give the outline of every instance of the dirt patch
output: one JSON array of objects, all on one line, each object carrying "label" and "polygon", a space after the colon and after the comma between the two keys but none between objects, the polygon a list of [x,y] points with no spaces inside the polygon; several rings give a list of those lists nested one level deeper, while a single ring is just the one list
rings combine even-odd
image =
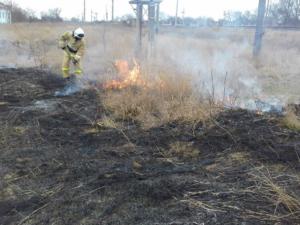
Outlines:
[{"label": "dirt patch", "polygon": [[132,121],[121,129],[105,124],[97,125],[97,121],[108,115],[101,105],[102,91],[91,88],[83,90],[70,96],[55,97],[54,92],[64,87],[64,82],[57,76],[48,72],[31,69],[1,69],[0,75],[0,103],[0,120],[0,224],[128,224],[145,225],[162,224],[166,225],[225,224],[300,224],[299,192],[300,188],[299,175],[300,133],[283,127],[280,122],[281,117],[277,115],[260,115],[243,110],[224,111],[206,123],[192,124],[176,121],[149,129],[143,129]]}]

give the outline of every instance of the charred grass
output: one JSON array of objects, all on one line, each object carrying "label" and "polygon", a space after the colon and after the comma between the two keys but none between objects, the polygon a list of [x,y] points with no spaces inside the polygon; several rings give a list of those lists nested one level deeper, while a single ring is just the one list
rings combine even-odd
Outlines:
[{"label": "charred grass", "polygon": [[34,69],[1,69],[0,74],[0,85],[12,83],[10,88],[0,89],[0,145],[0,224],[92,224],[130,224],[135,225],[170,224],[212,224],[216,225],[235,224],[300,224],[299,205],[300,188],[299,175],[300,134],[298,130],[291,129],[283,125],[281,116],[269,114],[260,115],[244,110],[222,110],[214,113],[189,91],[188,83],[179,82],[179,86],[170,87],[163,91],[142,91],[134,88],[122,91],[105,91],[97,89],[93,86],[70,96],[54,97],[54,92],[65,85],[55,74]]}]

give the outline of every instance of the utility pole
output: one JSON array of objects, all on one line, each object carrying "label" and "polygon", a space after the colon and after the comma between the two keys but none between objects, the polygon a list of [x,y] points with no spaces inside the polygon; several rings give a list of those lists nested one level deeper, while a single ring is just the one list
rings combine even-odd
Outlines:
[{"label": "utility pole", "polygon": [[105,13],[105,21],[108,21],[108,9],[106,4]]},{"label": "utility pole", "polygon": [[83,22],[87,21],[86,20],[86,0],[84,0],[83,3],[84,4],[83,9]]},{"label": "utility pole", "polygon": [[271,4],[270,6],[270,0],[267,0],[267,3],[265,16],[268,17],[270,12],[270,8]]},{"label": "utility pole", "polygon": [[156,34],[158,34],[160,26],[160,5],[158,2],[156,5],[156,22],[155,20],[156,27],[155,28]]},{"label": "utility pole", "polygon": [[111,14],[112,17],[112,21],[114,21],[114,0],[112,0],[112,13],[111,11],[112,15]]},{"label": "utility pole", "polygon": [[142,35],[143,17],[143,5],[140,0],[137,0],[137,18],[136,22],[137,34],[136,51],[136,55],[139,56],[140,56],[142,47]]},{"label": "utility pole", "polygon": [[13,0],[11,0],[10,3],[10,10],[9,19],[9,23],[12,24],[12,20],[13,8]]},{"label": "utility pole", "polygon": [[156,9],[155,4],[153,0],[150,0],[149,4],[148,5],[148,27],[149,33],[148,31],[149,49],[149,56],[153,56],[154,54],[154,47],[155,39],[156,17]]},{"label": "utility pole", "polygon": [[178,10],[179,0],[177,0],[176,3],[176,7],[175,20],[175,26],[177,26],[178,22]]},{"label": "utility pole", "polygon": [[254,56],[258,56],[260,52],[262,45],[262,40],[264,33],[264,19],[266,8],[266,0],[259,0],[258,11],[256,27],[255,37],[253,53]]},{"label": "utility pole", "polygon": [[143,7],[144,5],[148,6],[148,29],[149,51],[149,55],[153,55],[154,51],[155,37],[157,25],[159,17],[159,5],[161,2],[161,0],[131,0],[128,2],[132,5],[135,5],[136,18],[136,22],[137,36],[135,53],[136,57],[140,58],[142,55],[142,40],[143,18]]},{"label": "utility pole", "polygon": [[185,26],[185,19],[184,21],[185,17],[185,9],[183,9],[182,14],[182,25]]}]

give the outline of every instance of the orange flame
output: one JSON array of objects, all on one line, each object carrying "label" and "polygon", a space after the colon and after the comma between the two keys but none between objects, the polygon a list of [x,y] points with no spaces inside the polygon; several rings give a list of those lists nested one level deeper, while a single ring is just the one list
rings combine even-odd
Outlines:
[{"label": "orange flame", "polygon": [[122,89],[131,86],[136,86],[145,87],[147,86],[146,82],[142,79],[141,74],[141,70],[139,65],[134,59],[134,67],[130,70],[128,62],[124,60],[118,60],[115,62],[115,66],[117,69],[118,73],[120,77],[117,79],[112,80],[105,83],[104,86],[105,89]]}]

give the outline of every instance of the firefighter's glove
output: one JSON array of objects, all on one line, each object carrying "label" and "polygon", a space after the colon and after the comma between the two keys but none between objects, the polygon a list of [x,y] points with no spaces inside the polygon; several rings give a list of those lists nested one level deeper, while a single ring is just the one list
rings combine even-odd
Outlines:
[{"label": "firefighter's glove", "polygon": [[75,64],[79,62],[81,57],[78,55],[74,55],[73,57],[73,61]]},{"label": "firefighter's glove", "polygon": [[64,50],[66,49],[66,44],[63,42],[59,42],[59,48],[60,48]]}]

